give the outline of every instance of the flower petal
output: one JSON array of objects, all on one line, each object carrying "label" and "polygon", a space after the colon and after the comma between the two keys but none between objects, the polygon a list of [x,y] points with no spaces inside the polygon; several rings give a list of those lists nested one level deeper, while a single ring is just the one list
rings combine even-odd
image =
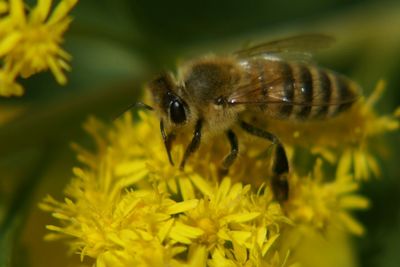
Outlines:
[{"label": "flower petal", "polygon": [[46,19],[49,13],[52,2],[52,0],[38,0],[36,7],[32,10],[30,18],[30,22],[35,24],[39,23],[43,23]]},{"label": "flower petal", "polygon": [[6,36],[4,39],[0,40],[0,57],[3,57],[13,49],[15,48],[16,44],[20,41],[22,37],[20,32],[16,31],[17,32],[13,32]]},{"label": "flower petal", "polygon": [[56,24],[66,17],[68,13],[75,5],[78,1],[79,0],[61,0],[50,17],[48,21],[48,25]]},{"label": "flower petal", "polygon": [[26,24],[26,19],[24,9],[24,2],[21,0],[10,0],[10,15],[15,23],[19,26],[22,26]]}]

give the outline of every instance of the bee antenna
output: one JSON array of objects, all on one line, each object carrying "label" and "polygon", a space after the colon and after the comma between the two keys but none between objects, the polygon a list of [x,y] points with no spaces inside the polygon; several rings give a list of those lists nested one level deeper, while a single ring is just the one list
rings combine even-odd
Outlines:
[{"label": "bee antenna", "polygon": [[143,109],[151,111],[155,110],[154,109],[154,108],[142,102],[138,102],[134,103],[134,104],[130,106],[128,110],[132,108],[139,109]]},{"label": "bee antenna", "polygon": [[146,110],[153,111],[154,109],[154,108],[142,102],[136,102],[130,105],[121,112],[117,113],[119,114],[115,116],[114,115],[113,120],[115,120],[122,116],[123,114],[132,109]]}]

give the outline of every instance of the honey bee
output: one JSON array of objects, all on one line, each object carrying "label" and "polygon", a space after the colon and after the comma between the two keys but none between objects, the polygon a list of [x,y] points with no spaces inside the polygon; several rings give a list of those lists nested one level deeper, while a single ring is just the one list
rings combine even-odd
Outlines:
[{"label": "honey bee", "polygon": [[[321,48],[331,43],[333,39],[329,36],[318,34],[296,36],[264,43],[240,50],[227,56],[208,56],[187,62],[178,69],[177,75],[170,73],[163,73],[147,84],[156,107],[153,107],[160,117],[160,129],[170,163],[174,164],[170,153],[172,144],[178,132],[189,127],[194,130],[193,136],[184,153],[180,168],[183,169],[190,155],[198,149],[204,134],[225,134],[230,144],[231,149],[221,163],[220,174],[225,175],[237,157],[239,149],[238,140],[232,128],[236,123],[247,133],[270,141],[275,147],[273,155],[271,186],[276,200],[283,201],[288,200],[289,188],[288,182],[289,164],[285,150],[279,138],[270,132],[254,126],[243,120],[242,115],[246,112],[250,112],[255,116],[300,121],[316,119],[328,119],[344,112],[353,105],[360,95],[360,90],[355,82],[331,70],[325,69],[304,59],[305,52]],[[287,53],[290,53],[298,58],[288,58]]]}]

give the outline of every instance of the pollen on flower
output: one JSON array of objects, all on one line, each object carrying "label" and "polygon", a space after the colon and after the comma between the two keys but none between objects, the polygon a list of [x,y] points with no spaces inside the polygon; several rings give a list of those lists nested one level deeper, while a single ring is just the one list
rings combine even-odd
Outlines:
[{"label": "pollen on flower", "polygon": [[[376,116],[371,105],[364,102],[354,114],[339,119],[330,126],[341,125],[346,129],[355,122],[346,120],[360,119],[354,130],[342,133],[337,129],[329,133],[330,138],[341,136],[344,142],[339,144],[312,131],[320,130],[328,134],[322,127],[308,129],[303,126],[284,128],[284,122],[277,123],[276,128],[283,141],[290,160],[289,189],[289,199],[281,203],[275,200],[269,182],[270,156],[268,142],[244,138],[240,133],[240,154],[226,178],[218,177],[217,167],[229,149],[229,145],[219,140],[204,143],[198,152],[191,157],[183,171],[169,163],[159,131],[159,122],[154,115],[140,112],[138,121],[134,121],[132,114],[128,113],[109,126],[91,117],[84,126],[95,142],[95,150],[88,150],[74,143],[80,165],[73,169],[73,177],[66,189],[64,202],[48,196],[39,204],[42,209],[51,213],[56,222],[46,227],[51,231],[46,238],[50,240],[64,238],[69,240],[71,250],[95,261],[95,266],[296,266],[302,262],[296,253],[302,246],[302,240],[312,235],[323,235],[331,229],[360,236],[365,232],[364,228],[352,215],[352,210],[367,209],[370,201],[358,192],[362,178],[379,173],[379,167],[375,157],[371,140],[388,131],[396,129],[396,116]],[[172,155],[175,162],[181,159],[188,140],[183,137],[173,145]],[[371,129],[369,124],[381,127],[380,131]]]},{"label": "pollen on flower", "polygon": [[61,0],[51,13],[52,1],[38,1],[36,6],[25,11],[26,5],[22,0],[12,0],[8,3],[0,3],[0,60],[3,62],[0,70],[0,95],[5,96],[20,96],[23,92],[23,87],[16,81],[18,77],[27,78],[37,73],[49,70],[52,72],[58,83],[64,85],[67,81],[66,77],[64,72],[70,70],[69,62],[71,57],[66,51],[61,48],[64,34],[72,20],[68,14],[78,0]]}]

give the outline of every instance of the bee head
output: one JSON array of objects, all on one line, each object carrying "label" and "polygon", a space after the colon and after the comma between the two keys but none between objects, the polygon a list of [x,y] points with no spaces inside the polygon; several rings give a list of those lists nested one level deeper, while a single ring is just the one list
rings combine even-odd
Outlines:
[{"label": "bee head", "polygon": [[187,103],[180,97],[178,93],[179,91],[176,85],[173,81],[171,75],[165,73],[160,75],[151,81],[148,86],[151,92],[152,97],[154,102],[158,108],[162,116],[172,125],[185,125],[188,119],[189,109]]}]

